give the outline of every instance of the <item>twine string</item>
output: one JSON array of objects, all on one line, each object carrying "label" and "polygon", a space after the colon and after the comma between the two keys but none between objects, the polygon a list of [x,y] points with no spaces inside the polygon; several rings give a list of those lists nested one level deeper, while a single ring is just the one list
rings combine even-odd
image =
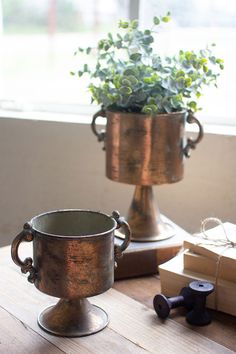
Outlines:
[{"label": "twine string", "polygon": [[[224,225],[220,219],[214,217],[210,217],[205,219],[201,222],[201,232],[202,236],[200,235],[203,239],[208,241],[210,242],[206,244],[217,246],[229,246],[233,248],[235,248],[236,246],[236,242],[234,242],[229,238],[225,229]],[[223,239],[221,238],[211,238],[210,235],[207,234],[206,225],[210,222],[212,222],[217,224],[220,225],[223,231],[225,237]]]},{"label": "twine string", "polygon": [[[215,309],[218,310],[218,287],[219,277],[220,265],[222,257],[225,252],[228,248],[236,248],[236,242],[234,242],[229,238],[224,226],[224,225],[220,219],[214,217],[211,217],[204,219],[201,224],[201,235],[197,235],[204,240],[204,242],[200,242],[199,245],[201,244],[206,245],[211,245],[220,247],[224,247],[220,253],[219,253],[216,261],[215,276],[215,305]],[[220,238],[213,238],[208,234],[207,233],[206,227],[210,222],[221,226],[222,229],[224,234],[224,238],[218,237]]]}]

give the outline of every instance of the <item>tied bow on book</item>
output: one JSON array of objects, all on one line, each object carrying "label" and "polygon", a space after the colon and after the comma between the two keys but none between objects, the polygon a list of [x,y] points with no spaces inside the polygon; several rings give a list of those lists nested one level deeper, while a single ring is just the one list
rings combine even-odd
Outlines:
[{"label": "tied bow on book", "polygon": [[[220,219],[212,217],[211,217],[204,219],[201,224],[201,235],[196,235],[204,240],[206,240],[209,242],[204,242],[204,244],[206,244],[216,246],[222,246],[235,248],[236,246],[236,242],[230,239],[227,233],[224,225]],[[213,237],[207,233],[206,226],[210,223],[214,223],[218,225],[220,225],[224,235],[224,239],[223,237],[222,239],[220,235],[219,239],[215,234],[214,237]]]},{"label": "tied bow on book", "polygon": [[159,266],[162,293],[166,296],[174,296],[180,289],[189,284],[189,282],[196,280],[205,280],[215,285],[215,291],[207,298],[207,306],[214,309],[236,316],[236,296],[235,298],[236,289],[236,225],[228,222],[221,222],[221,220],[214,218],[208,218],[202,221],[201,234],[187,237],[184,241],[184,252],[175,257],[169,261]]}]

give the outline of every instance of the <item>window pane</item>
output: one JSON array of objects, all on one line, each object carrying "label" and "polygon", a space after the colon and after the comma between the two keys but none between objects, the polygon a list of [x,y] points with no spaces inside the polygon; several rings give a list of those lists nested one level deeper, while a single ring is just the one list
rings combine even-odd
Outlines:
[{"label": "window pane", "polygon": [[63,104],[69,104],[72,109],[76,105],[90,105],[90,98],[86,90],[87,82],[78,79],[69,74],[73,68],[75,59],[77,68],[79,67],[78,58],[72,55],[78,46],[92,46],[106,33],[114,29],[120,17],[127,17],[127,1],[117,0],[86,0],[86,2],[77,0],[2,0],[2,32],[0,36],[0,96],[2,108],[31,109],[33,104],[43,107],[45,103],[54,109],[60,111]]},{"label": "window pane", "polygon": [[[86,78],[79,79],[69,74],[71,70],[79,68],[79,59],[83,63],[83,57],[72,56],[78,46],[93,46],[105,33],[117,30],[117,23],[119,19],[128,17],[128,10],[129,0],[86,0],[86,6],[83,0],[0,0],[0,108],[12,108],[22,110],[29,110],[34,108],[58,111],[75,111],[82,112],[90,107],[90,97],[86,89],[88,83]],[[201,100],[202,112],[197,115],[202,116],[204,122],[214,123],[235,124],[234,111],[234,84],[236,76],[233,62],[236,55],[236,1],[227,0],[223,1],[217,0],[140,0],[140,9],[139,14],[141,25],[149,28],[153,15],[163,14],[170,10],[172,15],[172,21],[162,28],[158,35],[157,50],[163,54],[174,53],[182,49],[203,49],[207,44],[216,43],[215,52],[217,56],[225,60],[225,68],[218,81],[218,89],[212,88],[206,88],[204,96]],[[131,0],[137,7],[138,1]]]},{"label": "window pane", "polygon": [[202,117],[204,122],[213,123],[231,124],[236,125],[234,109],[235,91],[234,87],[236,79],[235,68],[236,46],[236,1],[226,0],[167,0],[157,1],[153,0],[147,1],[141,0],[140,5],[140,19],[143,26],[150,26],[154,14],[159,15],[164,14],[170,10],[172,19],[171,22],[163,26],[158,35],[157,49],[161,54],[177,53],[180,49],[187,50],[203,49],[208,44],[216,43],[214,51],[218,57],[224,59],[225,63],[225,68],[221,73],[218,83],[218,88],[206,88],[204,97],[200,100],[203,111],[197,115]]}]

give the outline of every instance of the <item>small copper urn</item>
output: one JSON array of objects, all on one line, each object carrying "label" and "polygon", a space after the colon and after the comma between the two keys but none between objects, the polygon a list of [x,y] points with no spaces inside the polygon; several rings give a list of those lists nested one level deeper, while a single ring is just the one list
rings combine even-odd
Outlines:
[{"label": "small copper urn", "polygon": [[[203,130],[201,125],[197,119],[189,112],[184,111],[166,114],[159,114],[152,116],[143,114],[115,112],[101,110],[94,115],[91,127],[98,140],[104,142],[104,149],[106,152],[106,176],[113,181],[136,185],[134,197],[129,210],[127,219],[132,229],[132,241],[158,241],[173,236],[175,232],[170,225],[162,222],[159,210],[155,205],[153,196],[152,185],[158,185],[166,183],[174,183],[179,181],[183,178],[184,168],[184,158],[190,156],[190,152],[203,137]],[[185,122],[191,123],[196,123],[199,128],[199,134],[195,140],[189,138],[185,140]],[[96,120],[98,116],[107,117],[106,131],[98,131],[96,124]]]},{"label": "small copper urn", "polygon": [[[120,217],[118,212],[113,212],[111,216],[98,212],[83,210],[58,210],[36,216],[30,222],[25,224],[23,230],[14,240],[12,244],[12,259],[20,267],[23,273],[29,272],[28,280],[44,293],[61,299],[55,306],[51,306],[42,311],[38,318],[38,323],[41,328],[52,334],[71,337],[83,336],[95,333],[103,329],[108,324],[108,316],[104,310],[90,303],[86,298],[100,294],[112,287],[114,280],[114,266],[116,261],[129,244],[130,238],[130,228],[126,221]],[[33,241],[33,258],[26,258],[23,262],[18,255],[18,249],[21,241]],[[119,246],[114,244],[114,231],[121,227],[126,235],[123,243]]]}]

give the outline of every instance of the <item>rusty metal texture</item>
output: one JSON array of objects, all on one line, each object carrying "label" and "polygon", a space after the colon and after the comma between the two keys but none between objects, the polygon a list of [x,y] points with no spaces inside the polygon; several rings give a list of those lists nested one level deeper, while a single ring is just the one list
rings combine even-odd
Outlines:
[{"label": "rusty metal texture", "polygon": [[[128,213],[127,220],[132,230],[132,241],[146,242],[155,241],[160,241],[171,237],[175,235],[175,231],[169,223],[163,222],[160,212],[154,198],[153,190],[152,186],[136,186],[131,204]],[[123,232],[119,232],[119,237],[124,238],[125,236]]]},{"label": "rusty metal texture", "polygon": [[162,115],[158,115],[154,117],[129,113],[115,113],[107,112],[106,151],[106,174],[108,178],[114,181],[137,185],[148,185],[168,183],[172,183],[182,179],[183,175],[183,166],[182,151],[184,131],[184,114],[179,114],[168,117]]},{"label": "rusty metal texture", "polygon": [[[201,125],[195,117],[185,111],[166,114],[159,114],[152,116],[143,114],[103,111],[99,111],[93,116],[92,129],[100,141],[104,141],[106,153],[106,176],[113,181],[136,185],[153,185],[178,182],[183,178],[184,168],[184,157],[190,157],[190,152],[202,138],[203,132]],[[185,121],[198,124],[199,132],[197,139],[188,138],[186,145],[185,142]],[[106,132],[99,133],[96,127],[96,119],[99,115],[107,118]]]},{"label": "rusty metal texture", "polygon": [[[149,115],[137,113],[129,113],[115,112],[100,110],[93,117],[91,127],[93,132],[97,137],[99,142],[103,141],[106,154],[106,176],[113,181],[136,185],[134,196],[128,214],[128,222],[132,230],[132,241],[138,241],[145,242],[162,240],[173,236],[175,232],[169,224],[163,222],[158,209],[155,205],[152,190],[152,185],[158,185],[177,182],[183,179],[184,171],[184,159],[190,157],[190,149],[195,149],[196,145],[200,142],[203,136],[203,129],[201,124],[193,115],[190,111],[177,112],[165,114]],[[192,124],[197,124],[199,131],[195,139],[189,138],[185,138],[185,122]],[[106,130],[99,131],[96,125],[96,121],[99,116],[107,118]],[[124,239],[124,234],[120,231],[117,236]]]},{"label": "rusty metal texture", "polygon": [[[86,210],[58,210],[36,216],[25,226],[23,231],[12,241],[12,259],[25,273],[29,271],[30,275],[29,279],[38,289],[44,293],[64,300],[50,310],[46,309],[40,316],[38,321],[40,326],[50,332],[59,335],[78,336],[90,334],[102,329],[107,323],[107,317],[103,310],[95,308],[91,309],[89,318],[83,304],[92,307],[80,299],[100,294],[112,287],[114,280],[114,268],[116,259],[122,256],[122,252],[129,246],[131,232],[129,226],[125,220],[121,218],[118,212],[114,211],[111,216],[98,212]],[[28,258],[23,262],[19,259],[18,250],[21,241],[33,241],[33,260]],[[114,231],[120,228],[124,229],[125,239],[120,246],[114,244]],[[85,315],[73,316],[73,307],[80,308],[80,313]],[[62,326],[63,321],[68,324],[67,330]],[[96,329],[96,323],[100,323],[101,329]],[[84,326],[81,322],[81,316],[85,319]],[[74,323],[75,317],[78,322],[76,327]],[[62,320],[60,313],[64,316]]]}]

